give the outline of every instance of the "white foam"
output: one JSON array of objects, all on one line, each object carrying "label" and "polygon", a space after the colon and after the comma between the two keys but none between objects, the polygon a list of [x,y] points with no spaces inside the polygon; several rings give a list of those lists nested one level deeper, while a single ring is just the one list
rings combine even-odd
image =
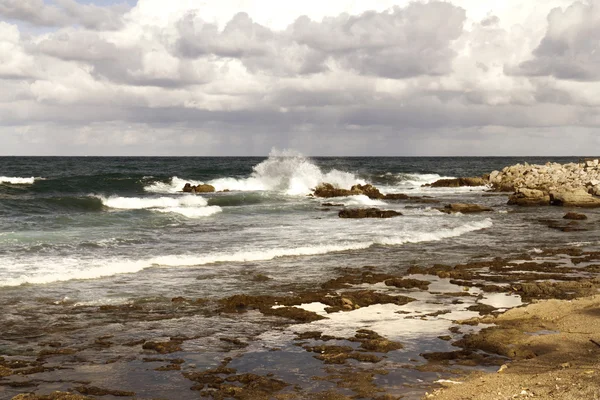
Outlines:
[{"label": "white foam", "polygon": [[198,185],[203,184],[203,182],[192,180],[181,179],[174,175],[168,183],[160,182],[156,182],[152,184],[145,187],[144,190],[148,192],[154,193],[165,194],[170,194],[181,193],[186,183],[189,183],[194,186]]},{"label": "white foam", "polygon": [[22,185],[29,184],[33,184],[37,178],[33,177],[28,178],[18,177],[12,177],[0,176],[0,183],[17,184]]},{"label": "white foam", "polygon": [[[115,260],[93,261],[82,269],[82,264],[86,262],[79,259],[63,259],[57,260],[45,259],[43,263],[36,265],[37,269],[29,271],[15,278],[2,279],[0,286],[18,286],[24,284],[44,284],[74,280],[83,280],[96,279],[121,274],[125,274],[139,272],[148,266],[147,262],[143,261]],[[11,266],[13,270],[21,270],[26,271],[32,268],[30,263],[20,263],[10,262]]]},{"label": "white foam", "polygon": [[436,231],[424,232],[404,232],[398,235],[392,236],[378,240],[378,244],[392,245],[396,245],[408,243],[413,243],[433,241],[437,241],[448,238],[455,237],[471,232],[492,227],[494,222],[489,218],[484,219],[485,220],[471,222],[451,229],[441,229]]},{"label": "white foam", "polygon": [[[353,196],[349,196],[344,198],[339,199],[339,203],[343,204],[346,206],[380,206],[388,204],[381,200],[372,199],[365,195],[357,195]],[[338,201],[338,199],[335,200]]]},{"label": "white foam", "polygon": [[358,243],[334,245],[314,246],[291,248],[263,249],[242,251],[233,253],[217,254],[212,254],[203,256],[189,255],[175,255],[158,257],[151,260],[152,263],[161,266],[190,266],[203,265],[224,262],[238,262],[263,261],[288,256],[297,256],[318,255],[341,251],[365,249],[371,246],[373,242],[362,242]]},{"label": "white foam", "polygon": [[426,184],[430,184],[442,179],[452,179],[455,177],[446,176],[442,176],[438,174],[427,174],[411,173],[406,174],[399,174],[400,177],[403,178],[401,185],[420,187]]},{"label": "white foam", "polygon": [[140,198],[134,197],[130,198],[124,197],[100,197],[104,205],[111,208],[120,209],[146,209],[155,208],[178,207],[200,207],[207,206],[207,202],[203,197],[190,195],[177,198],[168,197],[152,198]]},{"label": "white foam", "polygon": [[166,213],[177,213],[190,218],[196,218],[209,216],[223,211],[219,206],[208,206],[207,200],[202,197],[193,195],[187,195],[178,197],[143,198],[131,197],[133,198],[121,197],[99,197],[105,206],[116,209],[127,210],[135,210],[146,209]]}]

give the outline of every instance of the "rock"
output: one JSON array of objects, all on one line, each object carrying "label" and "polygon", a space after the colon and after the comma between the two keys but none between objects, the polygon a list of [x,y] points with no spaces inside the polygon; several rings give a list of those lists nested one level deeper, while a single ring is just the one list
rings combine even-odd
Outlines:
[{"label": "rock", "polygon": [[182,350],[181,345],[183,341],[177,340],[172,340],[165,342],[147,342],[143,344],[142,348],[145,350],[152,350],[157,352],[161,354],[167,354],[177,352]]},{"label": "rock", "polygon": [[587,207],[600,207],[600,198],[595,197],[590,194],[582,187],[574,189],[566,189],[564,188],[550,192],[551,202],[553,205],[564,206]]},{"label": "rock", "polygon": [[194,190],[197,193],[211,193],[216,191],[215,187],[211,185],[205,184],[200,184],[202,185],[197,185]]},{"label": "rock", "polygon": [[467,213],[488,212],[493,210],[490,208],[481,206],[476,204],[462,203],[455,203],[444,206],[446,207],[437,209],[440,211],[449,214],[460,212],[463,213]]},{"label": "rock", "polygon": [[319,197],[325,198],[340,197],[355,195],[361,194],[359,193],[353,193],[349,190],[334,187],[331,183],[321,183],[314,191],[314,196]]},{"label": "rock", "polygon": [[468,186],[472,187],[477,186],[485,186],[488,182],[482,178],[478,177],[467,177],[463,178],[441,179],[431,184],[427,184],[422,186],[439,187],[459,187]]},{"label": "rock", "polygon": [[351,192],[356,193],[362,194],[372,199],[380,199],[384,198],[384,195],[380,193],[380,192],[377,188],[370,184],[362,185],[358,184],[360,185],[355,185],[351,187]]},{"label": "rock", "polygon": [[568,212],[563,218],[563,219],[576,220],[587,220],[588,218],[586,215],[573,212]]},{"label": "rock", "polygon": [[191,185],[190,183],[186,183],[182,191],[185,193],[211,193],[216,191],[215,187],[211,185],[206,184],[202,184],[195,186]]},{"label": "rock", "polygon": [[383,198],[387,200],[405,200],[410,199],[410,196],[400,193],[394,193],[390,194],[386,194]]},{"label": "rock", "polygon": [[345,209],[340,211],[338,215],[341,218],[353,218],[357,219],[368,218],[390,218],[403,215],[397,211],[389,210],[382,210],[375,208],[369,208],[367,209]]},{"label": "rock", "polygon": [[546,205],[550,205],[550,198],[549,194],[540,190],[523,188],[519,188],[514,194],[510,196],[508,203],[510,205],[529,206]]}]

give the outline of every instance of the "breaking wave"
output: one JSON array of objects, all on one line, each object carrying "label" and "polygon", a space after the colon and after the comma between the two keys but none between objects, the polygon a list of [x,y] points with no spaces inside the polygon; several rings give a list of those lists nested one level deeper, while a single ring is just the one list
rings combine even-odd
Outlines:
[{"label": "breaking wave", "polygon": [[21,177],[12,177],[0,176],[0,184],[5,183],[3,184],[24,185],[29,185],[34,183],[36,179],[40,179],[39,178],[31,177],[27,178]]},{"label": "breaking wave", "polygon": [[229,190],[234,191],[275,191],[282,192],[288,195],[305,195],[311,193],[313,189],[321,183],[327,182],[339,187],[348,189],[355,184],[363,184],[367,183],[351,173],[337,170],[324,172],[308,158],[297,152],[288,150],[282,151],[272,150],[267,160],[255,165],[249,177],[245,178],[226,177],[212,180],[205,182],[182,179],[174,176],[169,183],[158,182],[145,187],[145,191],[157,193],[174,193],[181,192],[186,182],[195,185],[206,183],[214,186],[217,191]]},{"label": "breaking wave", "polygon": [[[63,281],[81,279],[96,279],[119,274],[128,274],[135,273],[147,268],[156,267],[187,267],[226,262],[239,262],[262,261],[283,257],[319,255],[329,253],[365,249],[375,245],[401,245],[407,243],[415,243],[441,240],[492,227],[492,220],[488,219],[467,223],[458,227],[430,232],[409,231],[398,235],[376,238],[372,241],[344,242],[334,244],[299,247],[265,248],[247,249],[235,252],[221,252],[203,255],[171,255],[155,257],[144,260],[89,260],[90,264],[86,266],[87,260],[69,259],[43,260],[44,268],[29,274],[24,274],[16,278],[5,279],[0,286],[17,286],[23,284],[44,284]],[[20,265],[13,263],[13,267],[25,270],[30,263]]]},{"label": "breaking wave", "polygon": [[196,218],[209,216],[223,211],[220,206],[208,206],[207,200],[199,196],[189,195],[175,198],[169,197],[152,198],[122,197],[100,197],[101,201],[106,207],[123,210],[137,210],[146,209],[166,213],[176,213],[189,218]]}]

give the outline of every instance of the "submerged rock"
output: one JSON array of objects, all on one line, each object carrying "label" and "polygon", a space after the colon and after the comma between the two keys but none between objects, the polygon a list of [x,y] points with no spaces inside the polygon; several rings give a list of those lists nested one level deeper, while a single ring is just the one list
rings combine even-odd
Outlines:
[{"label": "submerged rock", "polygon": [[449,214],[461,212],[459,213],[472,213],[485,212],[494,211],[490,208],[486,207],[475,204],[465,203],[454,203],[445,206],[444,208],[438,208],[439,211]]},{"label": "submerged rock", "polygon": [[483,186],[487,185],[487,181],[480,177],[461,177],[463,178],[442,179],[430,184],[426,184],[422,186],[431,187],[470,187]]},{"label": "submerged rock", "polygon": [[589,218],[584,214],[583,214],[572,212],[568,212],[563,218],[563,219],[574,220],[586,220]]},{"label": "submerged rock", "polygon": [[369,218],[390,218],[403,215],[401,213],[396,211],[390,210],[382,210],[375,208],[369,208],[367,209],[346,209],[342,210],[337,214],[341,218],[352,218],[356,219]]}]

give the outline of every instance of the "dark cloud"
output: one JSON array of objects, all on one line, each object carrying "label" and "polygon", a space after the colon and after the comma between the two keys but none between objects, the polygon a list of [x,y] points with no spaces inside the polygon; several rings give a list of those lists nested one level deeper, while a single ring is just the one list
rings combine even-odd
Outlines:
[{"label": "dark cloud", "polygon": [[559,8],[553,9],[548,16],[548,28],[546,34],[539,45],[533,52],[533,58],[513,67],[507,67],[507,73],[516,75],[533,76],[552,76],[558,79],[580,81],[600,81],[600,5],[596,2],[586,3],[576,2],[564,10]]},{"label": "dark cloud", "polygon": [[5,18],[23,21],[33,25],[50,27],[61,26],[80,25],[87,29],[98,30],[116,30],[123,26],[122,15],[131,8],[125,4],[102,7],[91,4],[81,4],[74,0],[54,0],[54,5],[45,3],[44,0],[0,0],[0,16]]}]

